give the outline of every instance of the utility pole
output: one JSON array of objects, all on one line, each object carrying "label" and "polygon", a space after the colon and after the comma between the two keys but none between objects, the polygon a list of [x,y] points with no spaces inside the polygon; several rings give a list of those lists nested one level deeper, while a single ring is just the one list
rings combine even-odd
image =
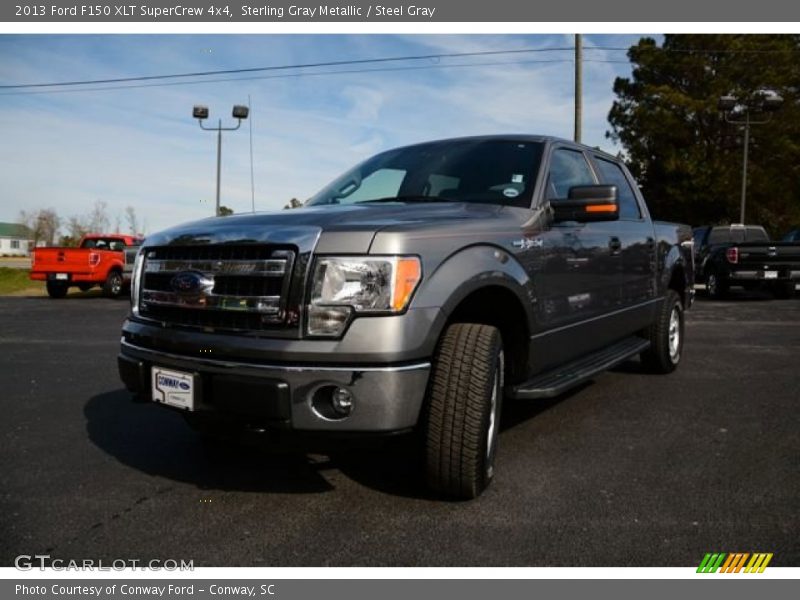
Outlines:
[{"label": "utility pole", "polygon": [[748,109],[745,116],[743,150],[743,160],[742,179],[740,203],[740,216],[739,223],[745,224],[746,191],[747,187],[747,170],[749,149],[750,127],[750,113]]},{"label": "utility pole", "polygon": [[232,116],[237,119],[237,125],[234,127],[222,127],[222,122],[220,118],[217,127],[204,127],[203,120],[207,119],[209,115],[209,111],[206,106],[196,105],[193,108],[193,117],[197,119],[201,129],[208,131],[217,131],[217,163],[216,186],[216,206],[215,215],[220,216],[221,165],[221,157],[222,131],[233,131],[239,129],[242,120],[247,118],[249,111],[249,106],[245,106],[237,105],[233,107]]},{"label": "utility pole", "polygon": [[[770,121],[774,112],[780,109],[783,103],[783,98],[772,90],[760,90],[752,98],[743,100],[730,95],[719,97],[718,108],[722,111],[726,122],[743,127],[744,138],[743,143],[742,179],[740,201],[740,213],[739,222],[745,224],[745,219],[748,161],[749,155],[750,129],[752,125],[766,124]],[[757,121],[751,117],[751,112],[765,115]]]},{"label": "utility pole", "polygon": [[582,135],[582,34],[575,34],[575,77],[574,92],[575,96],[574,103],[574,141],[580,143]]},{"label": "utility pole", "polygon": [[250,95],[248,93],[248,107],[251,117],[248,122],[249,124],[250,165],[251,191],[252,212],[255,213],[255,203],[254,180],[253,150],[253,137],[252,135],[253,131],[252,108]]}]

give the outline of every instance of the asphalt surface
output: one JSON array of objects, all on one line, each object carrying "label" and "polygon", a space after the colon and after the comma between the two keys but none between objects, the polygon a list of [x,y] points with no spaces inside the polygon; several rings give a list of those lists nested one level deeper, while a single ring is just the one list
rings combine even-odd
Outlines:
[{"label": "asphalt surface", "polygon": [[264,448],[206,446],[176,414],[156,405],[132,403],[117,379],[115,359],[127,302],[79,296],[57,301],[46,298],[0,298],[0,565],[10,566],[18,554],[46,554],[63,559],[193,559],[196,566],[369,565],[410,566],[524,565],[537,566],[696,566],[707,551],[774,552],[773,566],[800,566],[800,421],[797,408],[800,389],[800,299],[779,301],[755,293],[726,302],[698,301],[689,316],[683,364],[669,377],[643,374],[635,360],[552,402],[506,403],[494,484],[473,502],[446,502],[428,495],[403,443],[380,449],[339,449],[329,454],[278,453]]}]

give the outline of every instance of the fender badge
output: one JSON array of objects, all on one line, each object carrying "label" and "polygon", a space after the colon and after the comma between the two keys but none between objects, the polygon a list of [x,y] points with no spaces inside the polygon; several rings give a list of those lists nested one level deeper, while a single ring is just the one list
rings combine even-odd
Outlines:
[{"label": "fender badge", "polygon": [[542,239],[538,238],[532,239],[528,238],[524,238],[521,240],[516,240],[512,242],[512,247],[519,248],[525,250],[533,248],[543,247],[544,243]]}]

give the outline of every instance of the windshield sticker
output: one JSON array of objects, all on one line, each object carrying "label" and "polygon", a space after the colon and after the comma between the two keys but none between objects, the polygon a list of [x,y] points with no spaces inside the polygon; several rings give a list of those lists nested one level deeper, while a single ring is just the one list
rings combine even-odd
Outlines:
[{"label": "windshield sticker", "polygon": [[524,175],[522,174],[513,174],[511,178],[511,182],[514,183],[523,183],[524,181]]},{"label": "windshield sticker", "polygon": [[519,195],[519,191],[517,189],[511,188],[507,188],[503,190],[504,197],[505,196],[511,198],[517,197]]}]

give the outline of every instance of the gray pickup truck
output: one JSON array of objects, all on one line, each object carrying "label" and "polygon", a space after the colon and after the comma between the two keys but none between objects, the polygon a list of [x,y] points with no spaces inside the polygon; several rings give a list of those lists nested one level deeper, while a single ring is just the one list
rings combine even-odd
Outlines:
[{"label": "gray pickup truck", "polygon": [[530,401],[553,397],[638,354],[647,370],[670,373],[681,360],[685,311],[693,301],[692,231],[687,226],[652,221],[636,183],[620,160],[594,149],[549,137],[514,135],[443,140],[391,150],[370,158],[334,181],[296,210],[201,220],[148,237],[137,257],[132,288],[132,310],[123,327],[118,369],[125,386],[139,397],[182,411],[191,425],[209,435],[286,430],[327,435],[419,432],[420,458],[430,487],[446,496],[472,498],[482,493],[492,477],[503,398]]}]

